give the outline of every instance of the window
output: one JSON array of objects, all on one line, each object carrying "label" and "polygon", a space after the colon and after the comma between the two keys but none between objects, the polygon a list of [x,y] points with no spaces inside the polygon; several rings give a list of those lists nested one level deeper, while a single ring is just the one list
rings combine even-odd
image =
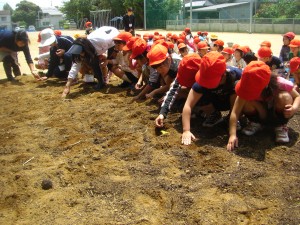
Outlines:
[{"label": "window", "polygon": [[7,21],[7,17],[1,17],[1,21],[3,22]]},{"label": "window", "polygon": [[49,26],[50,22],[43,22],[43,24],[42,22],[43,26]]}]

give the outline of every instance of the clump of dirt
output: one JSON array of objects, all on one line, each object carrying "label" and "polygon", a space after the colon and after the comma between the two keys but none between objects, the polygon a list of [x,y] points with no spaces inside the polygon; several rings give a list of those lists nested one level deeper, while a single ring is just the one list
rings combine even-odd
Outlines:
[{"label": "clump of dirt", "polygon": [[[189,147],[180,145],[181,127],[180,109],[169,114],[163,134],[154,127],[154,120],[158,113],[158,105],[155,101],[131,102],[132,97],[127,90],[116,87],[120,80],[114,80],[109,86],[96,93],[90,84],[80,83],[72,87],[71,93],[65,101],[60,98],[65,83],[56,79],[51,79],[45,83],[35,82],[31,76],[22,76],[18,83],[0,82],[1,101],[0,115],[1,119],[0,152],[1,177],[0,184],[0,224],[7,224],[242,224],[300,224],[299,212],[300,208],[299,113],[290,121],[290,143],[286,145],[275,145],[273,131],[269,128],[252,137],[239,135],[240,147],[232,154],[225,149],[228,138],[227,124],[223,123],[211,129],[201,127],[201,120],[192,119],[192,131],[199,139]],[[51,181],[52,187],[45,191],[41,186],[43,180]]]}]

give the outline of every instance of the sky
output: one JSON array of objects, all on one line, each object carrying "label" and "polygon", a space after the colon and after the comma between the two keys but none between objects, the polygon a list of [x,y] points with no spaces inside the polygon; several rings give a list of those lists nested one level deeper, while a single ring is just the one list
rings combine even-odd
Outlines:
[{"label": "sky", "polygon": [[[48,1],[42,0],[28,0],[26,1],[32,2],[41,7],[48,7],[52,5],[53,6],[61,6],[64,4],[62,3],[69,0],[46,0]],[[6,2],[7,3],[14,9],[16,8],[16,4],[17,4],[22,0],[0,0],[0,8],[1,10],[3,6]]]}]

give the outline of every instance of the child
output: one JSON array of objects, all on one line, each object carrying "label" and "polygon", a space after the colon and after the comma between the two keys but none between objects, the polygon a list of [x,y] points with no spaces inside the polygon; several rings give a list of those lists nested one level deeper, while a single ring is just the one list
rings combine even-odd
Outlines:
[{"label": "child", "polygon": [[176,77],[165,97],[163,102],[161,108],[159,115],[155,120],[155,123],[157,127],[163,127],[164,125],[164,120],[167,116],[167,115],[171,108],[175,100],[180,98],[181,100],[182,98],[186,99],[188,95],[188,93],[190,89],[195,82],[195,76],[197,72],[199,69],[201,63],[201,59],[199,55],[195,53],[191,54],[189,54],[184,57],[180,63],[178,67],[178,72]]},{"label": "child", "polygon": [[188,54],[189,54],[189,52],[188,47],[183,43],[181,43],[178,45],[179,53],[182,58]]},{"label": "child", "polygon": [[300,39],[293,39],[290,43],[289,45],[291,53],[290,51],[289,59],[290,57],[290,59],[294,57],[300,57]]},{"label": "child", "polygon": [[262,47],[258,50],[257,54],[258,60],[261,61],[265,62],[270,68],[273,72],[275,70],[279,70],[283,69],[283,64],[278,57],[272,55],[272,52],[270,48],[268,47]]},{"label": "child", "polygon": [[224,47],[224,41],[223,41],[219,39],[215,41],[213,47],[211,48],[213,52],[214,51],[222,52],[222,51]]},{"label": "child", "polygon": [[186,101],[184,107],[182,115],[183,132],[182,137],[182,144],[187,145],[191,144],[191,140],[195,140],[194,136],[190,130],[190,121],[192,108],[195,106],[198,101],[202,101],[199,103],[205,103],[205,112],[208,116],[202,125],[206,127],[212,127],[217,124],[223,121],[223,119],[220,111],[230,110],[234,102],[236,96],[235,93],[234,88],[236,81],[240,79],[240,75],[226,71],[226,67],[225,58],[220,53],[213,51],[206,54],[202,59],[200,69],[197,73],[195,78],[196,82],[193,86],[189,93]]},{"label": "child", "polygon": [[89,21],[85,23],[85,25],[86,29],[85,34],[88,35],[93,31],[92,22]]},{"label": "child", "polygon": [[159,75],[157,71],[150,66],[149,65],[149,60],[147,57],[147,43],[142,39],[137,39],[134,43],[132,47],[132,53],[130,57],[131,59],[135,59],[137,63],[142,69],[142,73],[137,85],[141,87],[142,81],[146,83],[146,85],[141,88],[141,90],[139,94],[133,98],[133,101],[145,98],[146,95],[154,89],[158,88],[160,86],[159,79]]},{"label": "child", "polygon": [[236,123],[239,117],[243,114],[247,116],[250,122],[241,132],[247,135],[253,135],[264,127],[260,124],[268,118],[274,125],[275,123],[276,142],[281,143],[288,143],[289,140],[287,124],[289,120],[298,110],[300,102],[300,96],[293,87],[293,84],[285,79],[274,74],[271,75],[271,70],[264,62],[258,61],[253,61],[245,68],[241,79],[237,84],[235,89],[237,94],[237,97],[232,110],[230,118],[230,124],[229,131],[230,135],[227,148],[230,151],[237,147],[238,147],[238,139],[236,133]]},{"label": "child", "polygon": [[246,63],[243,58],[244,54],[248,53],[247,52],[247,50],[242,46],[240,46],[236,48],[234,52],[234,56],[231,62],[231,65],[240,69],[242,69],[246,67]]},{"label": "child", "polygon": [[281,49],[279,57],[281,61],[285,63],[286,62],[290,60],[289,57],[290,49],[289,45],[292,39],[293,40],[295,38],[295,34],[292,32],[288,32],[283,35],[283,45]]},{"label": "child", "polygon": [[132,34],[128,32],[121,32],[113,39],[115,44],[115,50],[118,51],[116,58],[114,59],[107,60],[107,63],[114,65],[111,69],[112,72],[121,79],[123,80],[123,83],[119,86],[122,87],[126,87],[130,85],[132,83],[137,83],[138,72],[130,67],[131,63],[131,59],[129,59],[130,55],[128,51],[124,50],[123,50],[126,45],[126,44],[130,39],[132,36]]},{"label": "child", "polygon": [[228,47],[225,47],[222,51],[221,53],[224,57],[226,60],[226,64],[227,66],[231,66],[232,56],[234,52],[232,48]]},{"label": "child", "polygon": [[290,70],[291,74],[293,74],[295,82],[296,89],[299,93],[300,83],[300,67],[299,69],[300,62],[300,57],[295,57],[290,60]]},{"label": "child", "polygon": [[198,43],[197,46],[197,50],[200,57],[202,57],[209,52],[209,48],[210,48],[207,43],[206,41],[202,41]]},{"label": "child", "polygon": [[178,66],[178,62],[177,60],[173,60],[171,56],[168,54],[168,50],[166,45],[158,44],[151,48],[151,49],[147,55],[147,57],[149,60],[149,65],[159,73],[160,77],[161,83],[160,87],[159,87],[148,94],[146,94],[147,99],[148,98],[152,98],[156,95],[162,95],[166,93],[169,89],[171,84],[175,78],[177,73]]}]

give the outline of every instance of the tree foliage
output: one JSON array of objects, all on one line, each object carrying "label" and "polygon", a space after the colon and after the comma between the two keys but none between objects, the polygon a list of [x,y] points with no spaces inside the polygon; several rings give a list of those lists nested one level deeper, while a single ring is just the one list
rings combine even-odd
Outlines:
[{"label": "tree foliage", "polygon": [[3,6],[3,10],[4,10],[10,11],[11,16],[13,12],[13,11],[12,7],[7,3],[6,2]]},{"label": "tree foliage", "polygon": [[274,3],[261,3],[259,8],[255,16],[257,18],[299,18],[300,16],[300,3],[299,1],[289,0],[278,0],[278,2]]},{"label": "tree foliage", "polygon": [[23,21],[22,23],[26,22],[26,25],[30,25],[35,24],[37,18],[38,12],[39,11],[41,10],[40,7],[33,3],[25,0],[22,1],[16,5],[16,8],[13,13],[12,17],[12,21],[15,22]]}]

